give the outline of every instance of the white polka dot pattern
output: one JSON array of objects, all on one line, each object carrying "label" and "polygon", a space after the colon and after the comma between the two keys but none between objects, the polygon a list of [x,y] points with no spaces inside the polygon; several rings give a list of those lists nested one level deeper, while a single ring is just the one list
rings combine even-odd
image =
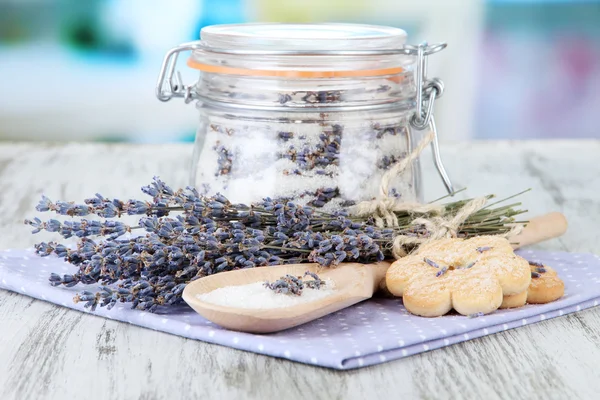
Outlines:
[{"label": "white polka dot pattern", "polygon": [[[293,329],[269,335],[258,335],[227,331],[204,319],[184,305],[153,314],[130,309],[127,304],[120,304],[109,311],[99,307],[95,313],[100,316],[182,336],[309,364],[338,369],[349,369],[381,363],[526,325],[548,320],[600,304],[600,257],[590,254],[574,254],[554,252],[521,251],[525,258],[553,266],[565,280],[565,296],[558,301],[544,305],[528,305],[518,309],[498,311],[485,317],[471,318],[453,314],[437,318],[423,318],[411,315],[403,307],[400,299],[373,299]],[[40,258],[30,250],[0,251],[0,287],[26,295],[82,311],[82,304],[74,304],[71,299],[80,288],[56,288],[47,284],[49,272],[74,272],[74,268],[59,259],[50,257]]]}]

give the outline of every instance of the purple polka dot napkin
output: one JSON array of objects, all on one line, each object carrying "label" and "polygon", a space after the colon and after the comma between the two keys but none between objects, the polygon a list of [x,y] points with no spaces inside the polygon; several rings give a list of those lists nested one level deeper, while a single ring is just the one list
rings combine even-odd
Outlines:
[{"label": "purple polka dot napkin", "polygon": [[[377,364],[509,329],[560,316],[598,305],[600,301],[600,257],[596,255],[537,251],[518,251],[530,261],[538,261],[553,267],[565,282],[565,297],[555,302],[543,305],[528,305],[514,310],[499,310],[492,314],[476,318],[454,315],[432,318],[423,318],[409,314],[404,308],[400,299],[371,299],[299,327],[273,334],[256,335],[226,330],[206,320],[185,305],[156,314],[133,310],[120,303],[110,311],[99,307],[94,313],[100,316],[181,336],[308,364],[342,370]],[[55,257],[40,258],[30,250],[0,250],[0,288],[5,289],[85,312],[82,304],[74,304],[71,299],[81,288],[51,287],[48,282],[49,272],[74,273],[74,267]]]}]

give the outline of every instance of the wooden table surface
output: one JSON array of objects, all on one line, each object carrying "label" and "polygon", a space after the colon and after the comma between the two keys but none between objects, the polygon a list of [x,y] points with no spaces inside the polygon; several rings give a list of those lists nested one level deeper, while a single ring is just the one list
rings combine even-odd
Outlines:
[{"label": "wooden table surface", "polygon": [[[318,368],[187,339],[85,314],[0,289],[0,399],[229,399],[297,399],[364,399],[368,398],[421,399],[596,399],[600,397],[600,308],[592,309],[364,369],[342,372]],[[191,147],[187,145],[13,144],[0,144],[0,248],[24,248],[49,237],[31,235],[21,220],[35,214],[34,207],[43,192],[53,199],[79,200],[97,193],[122,198],[143,197],[138,189],[157,174],[176,188],[186,184]],[[532,141],[528,142],[478,142],[443,146],[443,155],[449,171],[459,187],[468,187],[466,195],[475,196],[493,193],[504,196],[529,188],[534,189],[519,198],[532,216],[559,210],[567,216],[570,226],[566,236],[535,246],[541,249],[600,253],[600,141]],[[424,155],[423,170],[426,200],[433,200],[444,192],[428,155]]]}]

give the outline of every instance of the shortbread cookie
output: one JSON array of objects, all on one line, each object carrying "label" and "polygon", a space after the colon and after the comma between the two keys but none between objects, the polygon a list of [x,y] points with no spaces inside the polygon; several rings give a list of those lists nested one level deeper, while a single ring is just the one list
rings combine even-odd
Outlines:
[{"label": "shortbread cookie", "polygon": [[564,295],[564,283],[558,276],[555,270],[550,267],[537,263],[530,263],[532,279],[528,290],[527,303],[534,304],[545,304],[556,300]]},{"label": "shortbread cookie", "polygon": [[423,316],[442,316],[452,309],[464,315],[493,312],[502,305],[504,295],[517,295],[526,291],[531,280],[531,274],[528,262],[515,254],[508,240],[497,236],[480,236],[470,239],[444,239],[428,243],[422,246],[414,253],[398,260],[393,263],[386,274],[386,285],[389,291],[396,296],[402,296],[404,304],[409,312]]},{"label": "shortbread cookie", "polygon": [[521,293],[512,295],[505,295],[502,302],[501,306],[498,308],[502,309],[515,308],[521,307],[525,305],[527,301],[528,292],[526,290]]},{"label": "shortbread cookie", "polygon": [[534,304],[545,304],[556,300],[564,295],[564,283],[553,269],[547,266],[534,262],[530,262],[530,267],[532,279],[528,290],[516,295],[510,295],[504,296],[500,309],[511,308],[515,308],[523,306],[527,303]]}]

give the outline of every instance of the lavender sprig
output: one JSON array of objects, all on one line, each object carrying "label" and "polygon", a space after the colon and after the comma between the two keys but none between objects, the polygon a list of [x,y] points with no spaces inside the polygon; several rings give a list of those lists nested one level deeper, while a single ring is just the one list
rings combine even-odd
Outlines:
[{"label": "lavender sprig", "polygon": [[131,232],[131,227],[123,223],[116,221],[99,221],[82,219],[81,221],[67,221],[63,223],[57,220],[51,219],[46,222],[42,222],[38,217],[31,220],[27,219],[23,222],[35,228],[31,233],[37,233],[43,230],[50,232],[58,232],[64,238],[68,238],[75,236],[81,238],[91,236],[106,236],[110,239],[116,238],[128,232]]}]

